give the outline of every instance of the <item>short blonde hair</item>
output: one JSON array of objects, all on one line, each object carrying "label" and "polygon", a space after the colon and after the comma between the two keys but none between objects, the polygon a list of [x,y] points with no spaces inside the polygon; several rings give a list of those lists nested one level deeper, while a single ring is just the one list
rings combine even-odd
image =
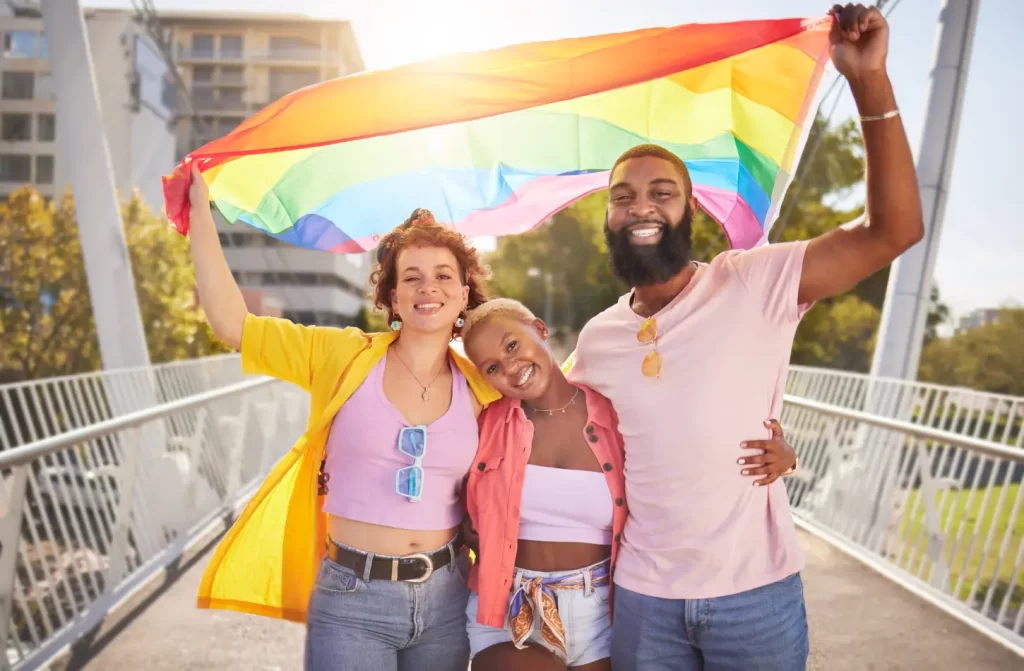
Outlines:
[{"label": "short blonde hair", "polygon": [[461,329],[461,336],[464,344],[468,339],[470,334],[475,327],[487,319],[497,316],[511,318],[531,325],[537,318],[525,305],[513,299],[505,298],[496,298],[487,301],[467,312],[464,323]]}]

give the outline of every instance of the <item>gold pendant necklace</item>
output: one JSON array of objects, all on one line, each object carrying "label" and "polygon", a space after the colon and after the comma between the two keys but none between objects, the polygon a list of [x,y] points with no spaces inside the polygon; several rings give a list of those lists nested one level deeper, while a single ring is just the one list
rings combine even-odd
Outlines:
[{"label": "gold pendant necklace", "polygon": [[396,350],[395,355],[399,361],[407,370],[414,379],[423,389],[421,396],[422,402],[428,402],[431,397],[428,389],[436,380],[443,369],[443,365],[438,371],[428,385],[423,385],[411,369],[404,361]]}]

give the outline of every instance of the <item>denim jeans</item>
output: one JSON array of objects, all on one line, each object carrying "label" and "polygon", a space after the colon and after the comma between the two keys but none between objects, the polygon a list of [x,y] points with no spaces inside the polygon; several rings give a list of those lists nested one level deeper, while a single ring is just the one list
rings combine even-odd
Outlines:
[{"label": "denim jeans", "polygon": [[321,564],[308,610],[304,668],[309,671],[466,671],[469,663],[469,647],[465,611],[469,594],[466,582],[468,574],[468,557],[464,551],[455,562],[437,570],[427,581],[420,583],[379,580],[365,581],[350,570],[324,558]]},{"label": "denim jeans", "polygon": [[802,582],[798,573],[775,583],[737,594],[717,598],[684,600],[661,598],[638,594],[616,585],[612,639],[612,659],[614,671],[803,671],[806,667],[809,648],[808,632]]}]

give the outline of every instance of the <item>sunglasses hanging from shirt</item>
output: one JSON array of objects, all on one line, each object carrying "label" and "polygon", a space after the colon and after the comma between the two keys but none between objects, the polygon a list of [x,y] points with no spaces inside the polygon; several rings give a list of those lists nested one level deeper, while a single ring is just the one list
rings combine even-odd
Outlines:
[{"label": "sunglasses hanging from shirt", "polygon": [[396,493],[406,498],[411,502],[418,502],[422,496],[424,480],[424,472],[422,463],[427,447],[427,428],[423,426],[402,427],[398,435],[398,451],[414,460],[413,465],[399,469],[396,474]]}]

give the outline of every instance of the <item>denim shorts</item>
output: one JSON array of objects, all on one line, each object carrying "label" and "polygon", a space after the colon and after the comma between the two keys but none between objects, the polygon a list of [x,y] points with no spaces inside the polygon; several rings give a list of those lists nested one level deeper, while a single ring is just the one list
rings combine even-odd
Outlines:
[{"label": "denim shorts", "polygon": [[[551,592],[557,604],[557,609],[564,631],[564,654],[546,641],[538,622],[526,640],[529,644],[544,647],[564,660],[568,666],[579,666],[610,657],[611,651],[610,580],[601,585],[591,585],[589,575],[584,587],[577,589],[555,589]],[[513,637],[506,610],[506,625],[502,629],[482,625],[477,622],[478,596],[472,592],[466,610],[471,657],[494,645],[513,642]],[[600,567],[607,567],[608,560],[589,567],[561,572],[543,572],[515,569],[510,606],[517,592],[526,583],[537,578],[547,581],[557,581],[564,578],[582,578]]]},{"label": "denim shorts", "polygon": [[469,592],[466,582],[469,566],[466,552],[457,552],[449,545],[456,557],[455,561],[435,571],[427,581],[418,583],[383,580],[367,580],[326,557],[322,560],[308,609],[304,668],[308,671],[329,671],[353,669],[370,671],[466,671],[469,660],[469,644],[465,626],[465,611]]}]

